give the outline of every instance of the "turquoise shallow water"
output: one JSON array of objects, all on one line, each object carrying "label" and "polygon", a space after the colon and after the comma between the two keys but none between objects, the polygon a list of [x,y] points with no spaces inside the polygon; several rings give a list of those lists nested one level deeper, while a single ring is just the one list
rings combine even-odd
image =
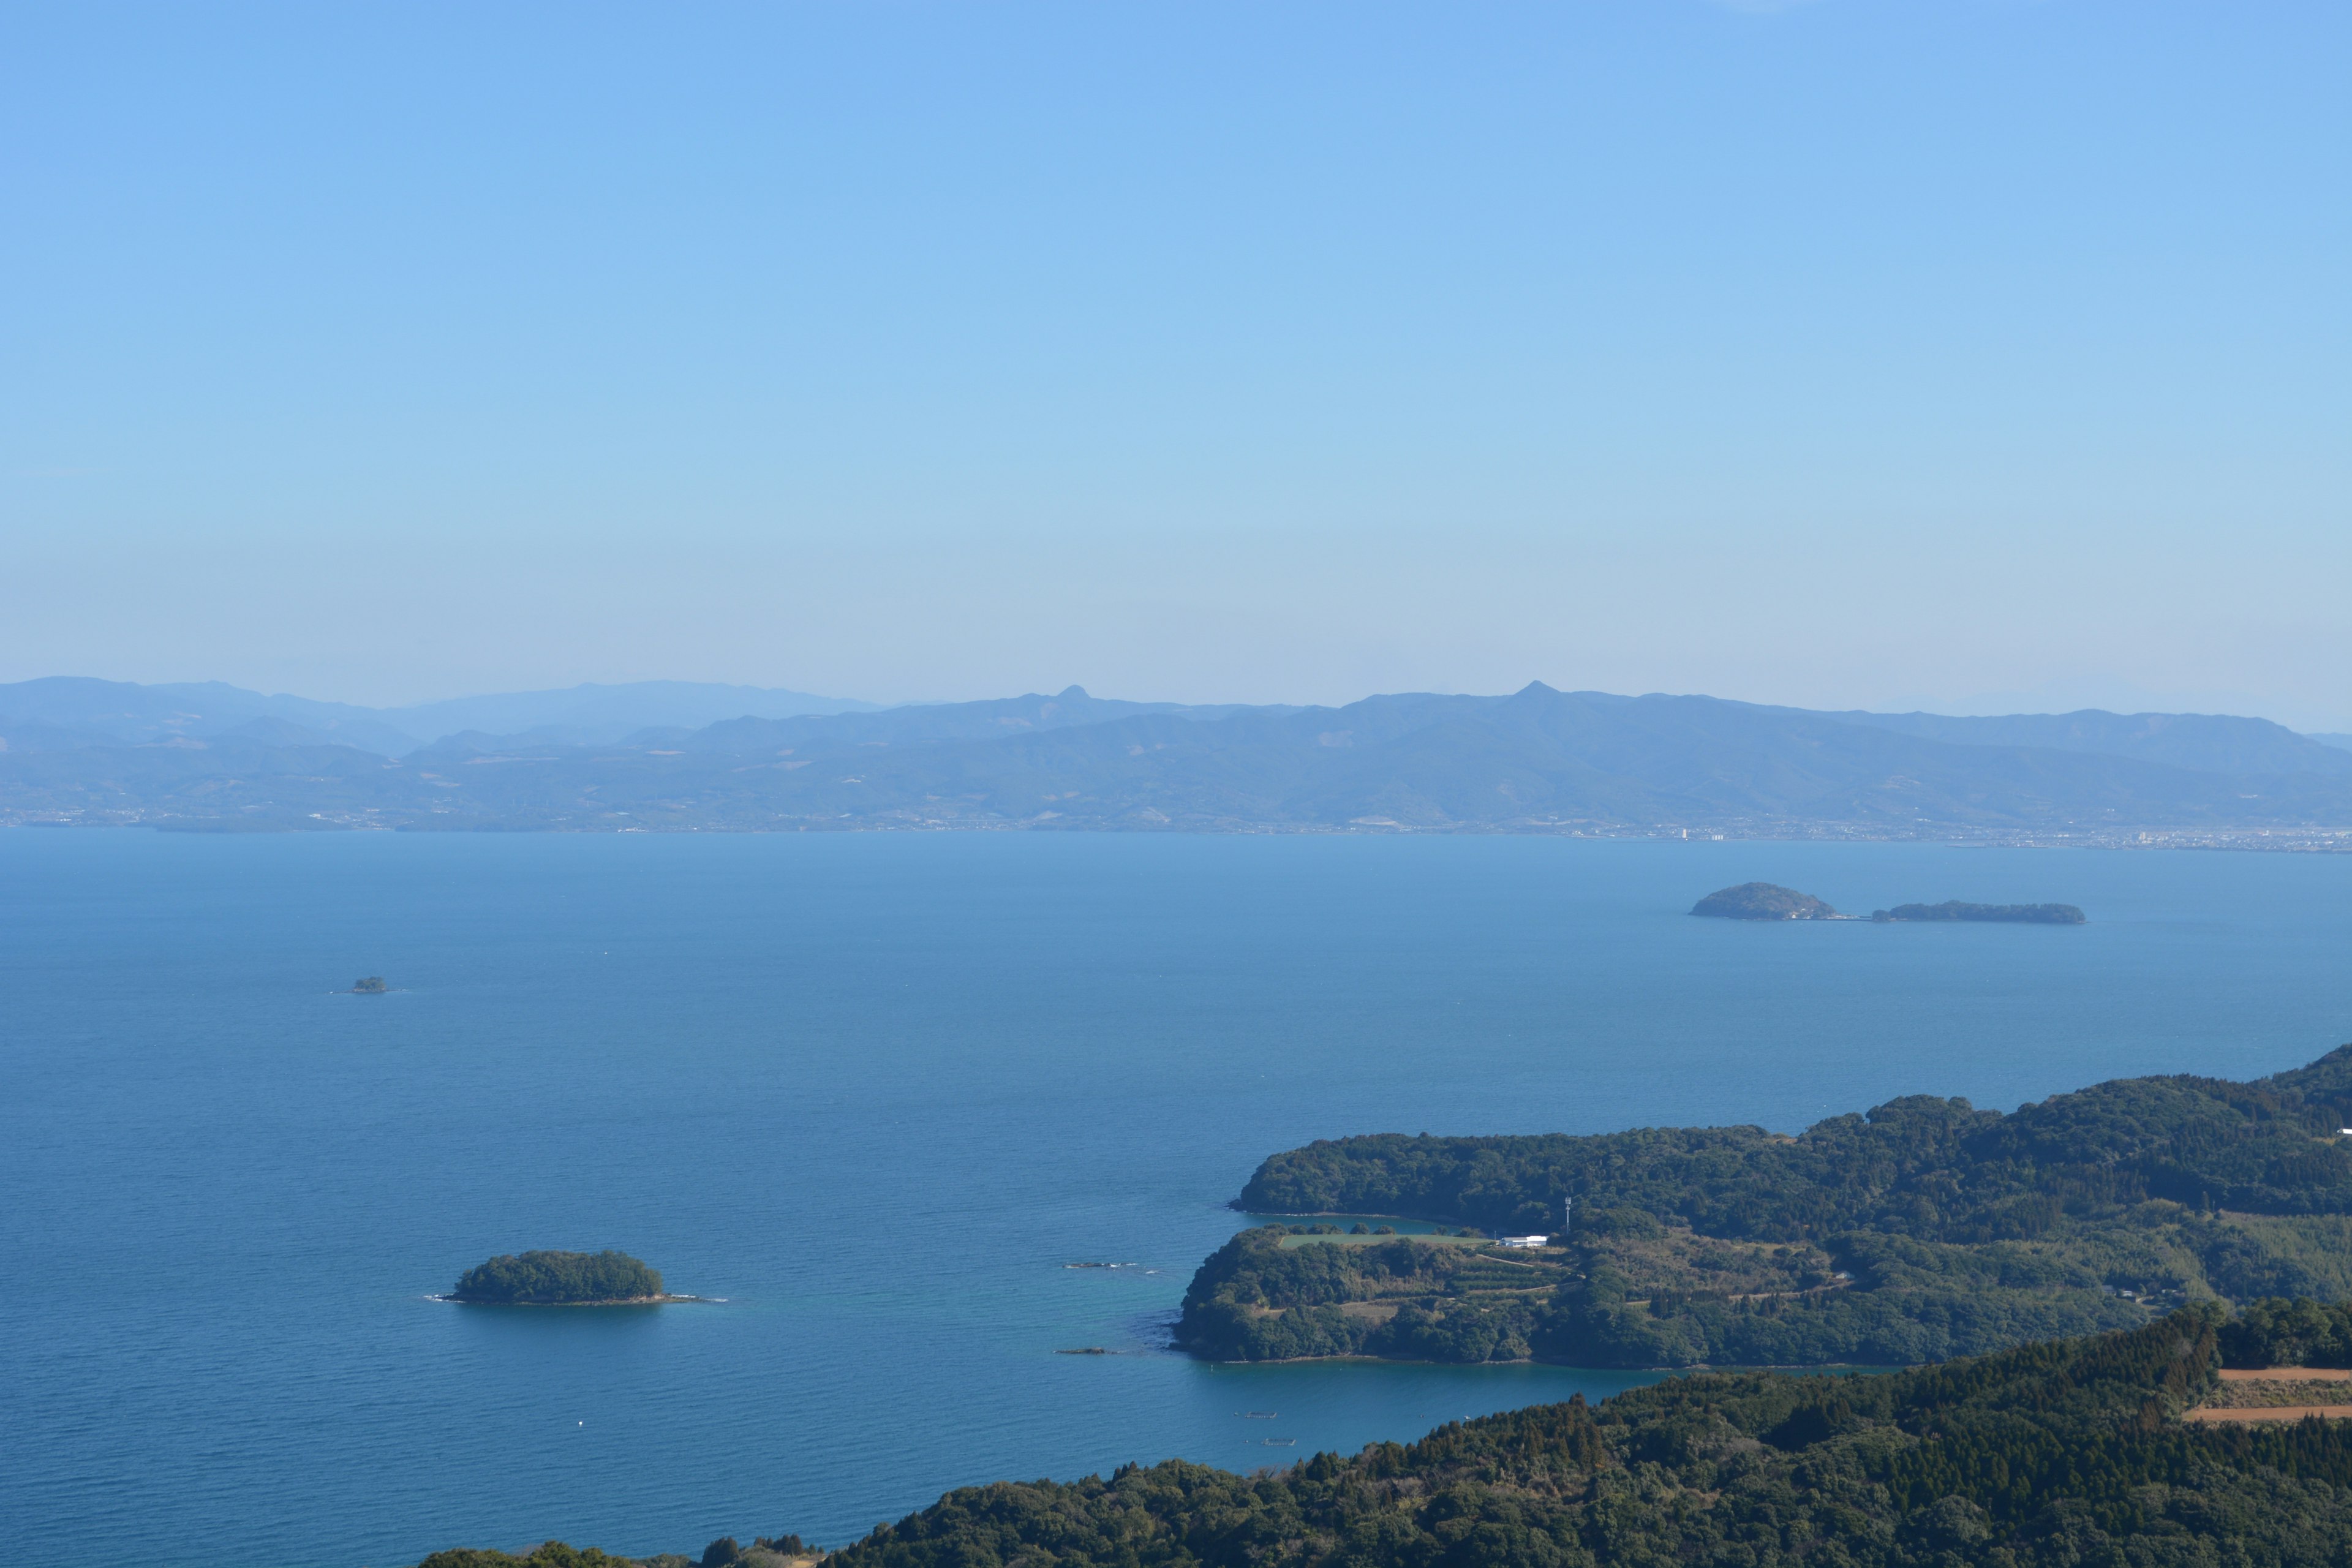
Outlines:
[{"label": "turquoise shallow water", "polygon": [[[0,1213],[16,1281],[0,1374],[0,1561],[343,1565],[410,1563],[435,1546],[563,1538],[642,1552],[788,1530],[835,1543],[963,1481],[1087,1472],[1177,1454],[1244,1468],[1414,1434],[1443,1419],[1628,1381],[1571,1369],[1197,1365],[1158,1348],[1192,1266],[1240,1222],[1224,1205],[1267,1152],[1360,1131],[1601,1131],[1635,1123],[1756,1121],[1784,1130],[1911,1091],[2004,1106],[2121,1073],[2275,1071],[2352,1037],[2352,858],[1457,838],[978,836],[207,837],[23,830],[0,834]],[[623,1246],[719,1304],[626,1312],[481,1311],[425,1300],[496,1250]],[[1750,877],[1789,882],[1856,910],[1913,899],[2080,902],[2085,928],[1738,925],[1684,917],[1696,895]],[[403,988],[378,999],[329,994],[366,973]]]}]

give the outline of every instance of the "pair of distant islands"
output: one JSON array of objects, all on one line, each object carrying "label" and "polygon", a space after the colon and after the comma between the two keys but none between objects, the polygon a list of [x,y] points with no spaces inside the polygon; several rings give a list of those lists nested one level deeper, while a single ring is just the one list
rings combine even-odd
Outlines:
[{"label": "pair of distant islands", "polygon": [[[1748,882],[1718,890],[1699,900],[1690,911],[1691,915],[1755,921],[1853,920],[1863,917],[1843,915],[1822,900],[1788,888],[1765,882]],[[1875,922],[1940,922],[1961,921],[2077,925],[2086,923],[2086,914],[2076,905],[2060,903],[1990,905],[1949,900],[1935,905],[1913,903],[1875,910],[1867,918]]]}]

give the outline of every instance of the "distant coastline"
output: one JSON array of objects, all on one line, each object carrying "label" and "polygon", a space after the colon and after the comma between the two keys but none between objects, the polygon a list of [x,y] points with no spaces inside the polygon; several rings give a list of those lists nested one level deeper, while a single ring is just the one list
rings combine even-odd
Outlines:
[{"label": "distant coastline", "polygon": [[1832,822],[1706,824],[1652,827],[1540,823],[1417,825],[1393,823],[1325,825],[1238,820],[1202,826],[1156,825],[1109,829],[1087,822],[906,821],[797,822],[715,828],[687,823],[526,826],[518,828],[360,820],[236,824],[126,814],[118,819],[56,819],[12,814],[0,806],[0,827],[140,827],[161,833],[261,835],[319,832],[538,832],[581,835],[739,833],[749,836],[956,833],[1035,834],[1103,832],[1285,837],[1551,837],[1600,842],[1651,842],[1915,844],[1981,848],[2053,848],[2329,855],[2352,854],[2352,829],[2173,829],[2102,828],[2081,830],[1953,828],[1883,829],[1876,825]]},{"label": "distant coastline", "polygon": [[0,824],[139,826],[195,833],[330,831],[782,832],[897,830],[1535,835],[1602,838],[1791,839],[2352,850],[2352,753],[2262,720],[2210,715],[2019,715],[1987,719],[1784,710],[1702,697],[1560,691],[1536,681],[1509,695],[1385,694],[1335,707],[1189,705],[1099,699],[1079,688],[972,702],[709,721],[704,709],[629,731],[460,730],[403,739],[376,721],[301,708],[262,722],[231,721],[230,708],[280,701],[222,689],[196,707],[161,689],[100,682],[46,681],[0,687]]}]

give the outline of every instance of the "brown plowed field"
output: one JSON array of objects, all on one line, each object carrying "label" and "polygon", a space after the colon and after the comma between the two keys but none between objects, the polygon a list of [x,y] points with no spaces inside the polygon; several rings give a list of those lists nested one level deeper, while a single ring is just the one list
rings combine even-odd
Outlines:
[{"label": "brown plowed field", "polygon": [[2224,1382],[2289,1381],[2295,1382],[2352,1382],[2352,1368],[2273,1367],[2259,1369],[2221,1369],[2218,1375]]}]

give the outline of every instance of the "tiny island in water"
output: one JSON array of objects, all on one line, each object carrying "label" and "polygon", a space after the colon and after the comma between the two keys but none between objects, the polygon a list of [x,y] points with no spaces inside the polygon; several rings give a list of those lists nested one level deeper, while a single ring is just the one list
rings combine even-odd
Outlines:
[{"label": "tiny island in water", "polygon": [[349,993],[354,994],[385,994],[388,989],[385,979],[381,976],[369,976],[356,979]]},{"label": "tiny island in water", "polygon": [[699,1300],[703,1298],[666,1294],[661,1274],[637,1258],[613,1249],[594,1254],[545,1250],[498,1256],[468,1270],[443,1300],[470,1304],[536,1306],[631,1306]]},{"label": "tiny island in water", "polygon": [[[1699,900],[1689,913],[1697,916],[1757,921],[1854,920],[1862,917],[1843,915],[1820,898],[1774,884],[1749,882],[1720,889]],[[1912,903],[1874,910],[1868,919],[1879,923],[1961,921],[2053,924],[2084,924],[2087,918],[2079,907],[2063,903],[1990,905],[1951,900],[1933,905]]]}]

